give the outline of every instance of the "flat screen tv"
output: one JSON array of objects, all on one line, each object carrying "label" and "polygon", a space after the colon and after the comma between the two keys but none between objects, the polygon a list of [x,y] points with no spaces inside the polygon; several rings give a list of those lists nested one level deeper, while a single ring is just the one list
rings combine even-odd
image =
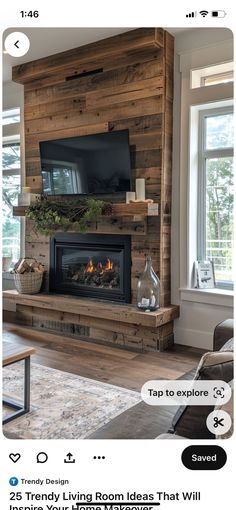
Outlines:
[{"label": "flat screen tv", "polygon": [[128,191],[131,189],[131,164],[130,159],[129,136],[128,130],[121,130],[121,131],[101,133],[97,134],[46,141],[40,142],[41,167],[43,182],[43,193],[47,195],[57,195],[78,194],[91,195],[110,194]]}]

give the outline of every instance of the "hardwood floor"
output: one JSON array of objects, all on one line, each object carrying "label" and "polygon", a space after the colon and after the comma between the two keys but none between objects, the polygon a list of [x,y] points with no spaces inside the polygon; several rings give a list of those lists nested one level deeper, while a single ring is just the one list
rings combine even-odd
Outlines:
[{"label": "hardwood floor", "polygon": [[[3,323],[3,339],[7,341],[34,347],[37,353],[32,356],[32,362],[71,373],[134,390],[139,392],[144,382],[150,379],[176,379],[181,377],[192,378],[185,373],[196,368],[203,351],[193,348],[177,345],[170,350],[159,353],[139,353],[105,346],[48,333],[41,331],[36,331],[31,328],[11,323]],[[90,439],[153,439],[169,429],[173,417],[176,411],[175,407],[159,406],[150,406],[143,402],[140,402],[115,418],[91,435]]]},{"label": "hardwood floor", "polygon": [[3,340],[35,347],[37,352],[32,358],[33,362],[64,371],[138,391],[148,379],[177,379],[196,366],[202,354],[201,350],[184,346],[176,345],[170,350],[159,353],[140,353],[97,344],[61,336],[10,323],[3,323]]}]

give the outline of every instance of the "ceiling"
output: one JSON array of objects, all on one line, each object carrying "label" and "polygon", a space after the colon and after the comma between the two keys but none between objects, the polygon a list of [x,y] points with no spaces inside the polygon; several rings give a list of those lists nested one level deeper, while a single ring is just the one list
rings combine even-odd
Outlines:
[{"label": "ceiling", "polygon": [[[135,28],[103,28],[98,28],[25,28],[21,30],[29,37],[31,45],[27,54],[22,57],[13,57],[8,54],[3,53],[3,83],[11,81],[11,70],[13,66],[21,64],[44,57],[77,47],[132,30]],[[166,29],[174,35],[189,29],[183,29],[179,28],[175,29]],[[18,29],[11,28],[4,32],[4,40],[8,34],[14,31],[19,31],[19,27]]]}]

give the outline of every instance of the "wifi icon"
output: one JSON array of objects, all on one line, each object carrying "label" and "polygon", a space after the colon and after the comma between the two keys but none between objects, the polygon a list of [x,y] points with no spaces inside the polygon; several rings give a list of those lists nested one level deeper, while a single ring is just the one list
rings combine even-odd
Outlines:
[{"label": "wifi icon", "polygon": [[209,12],[207,10],[203,10],[201,11],[200,12],[201,16],[206,17],[207,16]]}]

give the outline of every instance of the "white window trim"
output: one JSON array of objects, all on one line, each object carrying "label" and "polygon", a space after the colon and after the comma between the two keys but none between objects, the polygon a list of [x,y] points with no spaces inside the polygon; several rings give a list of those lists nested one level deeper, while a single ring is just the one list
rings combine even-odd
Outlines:
[{"label": "white window trim", "polygon": [[[206,184],[205,180],[206,166],[206,161],[208,158],[233,157],[234,153],[233,147],[217,149],[206,149],[205,144],[205,119],[210,116],[225,115],[223,114],[233,113],[233,105],[227,106],[220,104],[217,108],[211,107],[206,108],[204,104],[204,109],[199,110],[198,143],[199,150],[198,151],[198,199],[197,201],[198,205],[197,234],[197,260],[202,260],[205,258],[206,248],[206,224],[205,220],[206,204]],[[216,284],[216,287],[220,289],[231,290],[233,287],[233,282],[223,282],[220,284]]]},{"label": "white window trim", "polygon": [[234,301],[234,290],[228,290],[216,288],[212,289],[193,289],[179,288],[180,296],[182,301],[188,301],[218,306],[233,307]]},{"label": "white window trim", "polygon": [[[202,87],[191,89],[190,84],[190,71],[199,67],[208,66],[233,60],[233,46],[232,41],[226,41],[223,43],[210,45],[207,51],[198,50],[180,54],[179,70],[181,74],[180,93],[180,100],[181,104],[180,111],[179,152],[180,176],[180,188],[179,199],[180,203],[179,218],[179,244],[180,248],[179,257],[179,291],[181,299],[183,290],[188,291],[195,291],[191,287],[191,279],[193,262],[197,257],[197,203],[190,203],[189,198],[192,190],[197,189],[197,183],[194,181],[192,171],[197,163],[197,156],[193,155],[190,149],[190,127],[191,116],[195,114],[193,107],[197,108],[208,103],[217,106],[218,101],[224,101],[226,106],[233,104],[233,95],[234,87],[233,83],[214,85],[210,87]],[[222,301],[222,306],[224,306],[223,299],[224,294],[227,296],[229,291],[221,291]],[[208,295],[215,293],[215,289],[208,289]],[[206,296],[206,303],[210,302],[210,297],[208,301]]]}]

